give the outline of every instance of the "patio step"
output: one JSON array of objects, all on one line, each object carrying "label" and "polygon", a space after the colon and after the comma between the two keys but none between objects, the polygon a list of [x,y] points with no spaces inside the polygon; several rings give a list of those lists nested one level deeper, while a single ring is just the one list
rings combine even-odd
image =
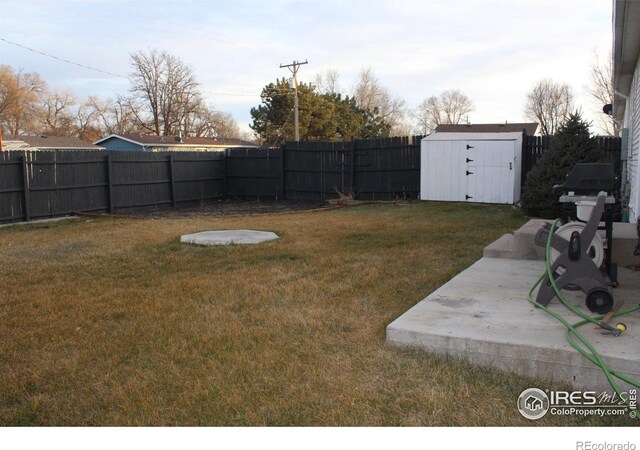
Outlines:
[{"label": "patio step", "polygon": [[501,237],[484,248],[483,253],[483,257],[492,258],[503,258],[510,259],[513,254],[514,243],[515,239],[513,234],[506,234]]},{"label": "patio step", "polygon": [[534,239],[536,234],[546,221],[539,219],[532,219],[517,230],[512,234],[506,234],[486,247],[483,252],[483,257],[523,260],[544,260],[544,249],[535,246]]}]

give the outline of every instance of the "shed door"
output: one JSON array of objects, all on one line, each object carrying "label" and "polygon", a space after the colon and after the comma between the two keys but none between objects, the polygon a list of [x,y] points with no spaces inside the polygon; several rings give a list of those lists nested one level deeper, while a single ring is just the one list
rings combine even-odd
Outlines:
[{"label": "shed door", "polygon": [[467,202],[513,204],[514,183],[515,179],[514,173],[516,160],[515,155],[516,141],[466,141],[468,167],[465,173],[467,182]]},{"label": "shed door", "polygon": [[464,201],[467,193],[467,182],[465,173],[467,155],[464,141],[426,141],[421,161],[421,198],[425,200],[450,201]]}]

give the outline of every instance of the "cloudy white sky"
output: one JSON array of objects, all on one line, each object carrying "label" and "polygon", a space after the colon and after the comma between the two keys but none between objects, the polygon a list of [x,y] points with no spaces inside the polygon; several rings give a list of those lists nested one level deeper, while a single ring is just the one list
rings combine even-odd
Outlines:
[{"label": "cloudy white sky", "polygon": [[[192,66],[208,101],[219,109],[231,112],[244,131],[251,121],[250,108],[259,105],[262,86],[289,73],[278,65],[306,59],[310,62],[299,70],[301,81],[312,81],[316,73],[331,69],[340,72],[342,88],[348,93],[361,69],[371,67],[382,84],[412,109],[425,98],[451,88],[459,89],[472,99],[476,109],[468,116],[472,123],[525,121],[523,110],[527,92],[539,79],[548,78],[571,85],[587,119],[596,119],[600,105],[593,105],[585,91],[595,50],[605,57],[611,47],[611,0],[405,0],[385,1],[283,0],[183,1],[59,0],[53,1],[1,0],[0,37],[65,59],[126,76],[129,72],[129,53],[157,47],[178,56]],[[128,90],[128,80],[67,64],[0,41],[0,63],[30,72],[37,72],[54,88],[69,89],[81,96],[96,95],[107,98]]]}]

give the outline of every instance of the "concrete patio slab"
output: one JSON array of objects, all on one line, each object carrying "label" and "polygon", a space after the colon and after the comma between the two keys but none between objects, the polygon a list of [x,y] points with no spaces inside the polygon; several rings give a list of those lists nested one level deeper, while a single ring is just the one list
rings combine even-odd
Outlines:
[{"label": "concrete patio slab", "polygon": [[[579,389],[612,391],[600,368],[596,367],[569,345],[564,334],[565,328],[553,318],[527,301],[528,291],[544,270],[544,261],[492,258],[484,257],[441,287],[390,324],[387,328],[387,342],[393,345],[419,347],[429,352],[461,358],[475,364],[494,367],[506,372],[540,378],[556,385],[569,384]],[[627,324],[628,330],[619,337],[605,336],[591,325],[584,325],[580,330],[613,368],[640,380],[640,311],[619,320]],[[614,290],[614,299],[625,300],[625,308],[637,305],[640,300],[640,273],[619,267],[620,286]],[[567,291],[567,296],[574,305],[589,314],[584,304],[584,293]],[[579,320],[555,299],[550,306],[573,324]]]},{"label": "concrete patio slab", "polygon": [[272,232],[249,230],[222,230],[220,231],[207,231],[191,234],[181,236],[181,242],[186,243],[202,245],[219,245],[242,244],[256,244],[273,240],[278,239],[278,235]]}]

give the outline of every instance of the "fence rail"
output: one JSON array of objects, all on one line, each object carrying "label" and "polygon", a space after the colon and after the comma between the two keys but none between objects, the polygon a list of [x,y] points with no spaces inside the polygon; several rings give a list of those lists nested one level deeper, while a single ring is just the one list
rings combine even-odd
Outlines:
[{"label": "fence rail", "polygon": [[[106,211],[156,205],[176,205],[181,202],[224,198],[278,200],[320,200],[338,197],[338,193],[351,194],[361,200],[418,199],[420,186],[420,136],[368,140],[354,140],[346,142],[290,142],[276,148],[234,148],[219,152],[173,152],[151,153],[111,151],[68,151],[0,152],[0,222],[59,216],[78,211]],[[550,138],[525,135],[522,151],[523,180],[539,158],[553,144]],[[598,144],[620,172],[620,138],[598,137]]]},{"label": "fence rail", "polygon": [[222,181],[223,177],[222,169],[224,154],[187,153],[178,155],[171,153],[135,153],[82,151],[39,151],[35,152],[0,152],[0,221],[11,221],[60,216],[77,211],[114,211],[118,209],[167,204],[175,205],[182,201],[214,199],[223,197]]}]

